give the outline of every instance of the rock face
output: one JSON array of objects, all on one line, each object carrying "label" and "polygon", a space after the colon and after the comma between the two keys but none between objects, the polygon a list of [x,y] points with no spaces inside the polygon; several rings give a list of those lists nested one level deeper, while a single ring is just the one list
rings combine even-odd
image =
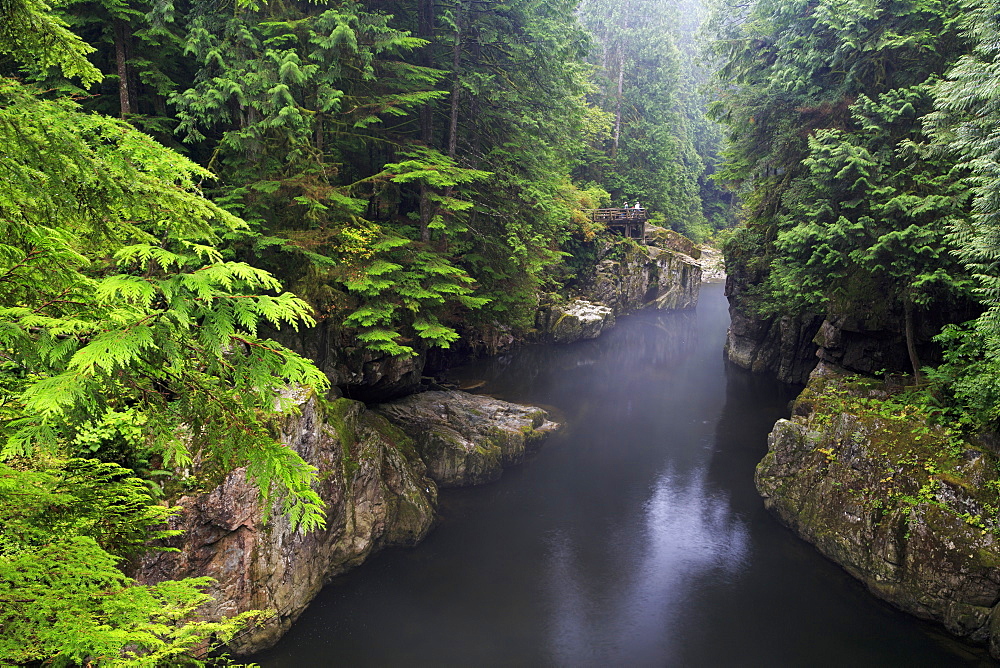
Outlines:
[{"label": "rock face", "polygon": [[592,339],[614,326],[615,315],[611,307],[602,304],[581,299],[576,299],[564,305],[554,305],[539,310],[536,320],[539,329],[547,333],[548,340],[554,343],[569,343],[580,340]]},{"label": "rock face", "polygon": [[537,338],[543,342],[566,343],[596,337],[614,325],[616,316],[644,308],[652,308],[665,310],[694,308],[697,304],[702,276],[701,265],[691,257],[678,251],[624,242],[619,242],[605,246],[591,278],[583,284],[581,297],[568,303],[541,306],[536,317]]},{"label": "rock face", "polygon": [[724,282],[727,277],[725,262],[721,251],[717,248],[707,246],[701,249],[701,257],[697,258],[702,269],[702,278],[703,282]]},{"label": "rock face", "polygon": [[694,259],[700,259],[702,255],[702,250],[692,241],[678,232],[670,229],[652,225],[646,225],[646,237],[650,246],[677,251]]},{"label": "rock face", "polygon": [[1000,550],[996,520],[997,492],[986,483],[996,477],[996,457],[972,447],[949,453],[947,436],[910,417],[881,410],[823,411],[813,399],[826,387],[843,387],[829,367],[821,365],[796,405],[794,419],[778,421],[769,437],[769,452],[757,468],[756,482],[768,508],[805,539],[866,584],[875,595],[916,616],[942,623],[952,633],[974,643],[989,644],[993,655],[1000,658]]},{"label": "rock face", "polygon": [[739,366],[757,373],[770,373],[783,382],[804,385],[818,361],[816,353],[817,347],[813,340],[823,320],[820,316],[764,318],[751,314],[736,306],[730,305],[731,324],[727,334],[725,350],[729,360]]},{"label": "rock face", "polygon": [[183,509],[170,526],[185,532],[166,543],[179,551],[151,553],[138,565],[137,580],[147,583],[205,575],[217,580],[207,591],[215,600],[200,610],[205,618],[214,619],[253,609],[272,609],[278,614],[229,645],[234,654],[250,654],[269,647],[280,638],[330,579],[362,563],[372,553],[384,547],[414,545],[424,538],[435,520],[438,485],[469,485],[496,480],[504,467],[524,461],[556,426],[541,409],[455,391],[426,393],[381,406],[377,413],[348,398],[327,402],[312,396],[299,396],[300,414],[286,420],[281,439],[319,470],[319,492],[327,507],[326,528],[305,534],[294,530],[276,505],[269,521],[263,522],[256,486],[249,482],[242,467],[228,474],[217,487],[203,494],[182,497],[175,504]]},{"label": "rock face", "polygon": [[233,652],[245,654],[264,649],[277,641],[329,579],[361,563],[374,551],[389,545],[414,545],[424,537],[434,521],[437,487],[424,474],[426,469],[406,435],[358,402],[342,399],[327,404],[313,396],[303,399],[300,415],[288,420],[281,437],[320,471],[319,493],[327,505],[327,528],[306,534],[293,530],[277,507],[266,525],[262,520],[256,487],[247,481],[244,468],[229,473],[218,487],[202,495],[182,497],[176,504],[183,509],[171,527],[185,532],[169,544],[180,551],[154,553],[144,560],[137,575],[142,582],[208,575],[217,581],[208,591],[216,600],[202,610],[206,618],[216,618],[251,609],[274,609],[278,615],[232,644]]},{"label": "rock face", "polygon": [[760,272],[741,265],[727,257],[726,295],[730,303],[731,324],[727,334],[725,352],[729,360],[738,366],[757,373],[771,374],[784,383],[805,384],[818,361],[816,354],[817,347],[813,340],[823,320],[819,315],[773,317],[762,317],[751,310],[752,296],[747,294],[750,287],[764,280]]},{"label": "rock face", "polygon": [[[772,374],[784,382],[804,384],[819,361],[839,366],[854,372],[872,374],[882,371],[893,373],[912,373],[904,332],[904,318],[901,307],[879,294],[860,296],[838,303],[829,313],[776,317],[761,316],[753,311],[757,298],[751,288],[764,284],[767,270],[757,262],[760,258],[727,258],[726,294],[730,302],[731,326],[727,338],[726,351],[731,362],[755,372]],[[940,350],[932,339],[948,323],[963,322],[977,316],[974,304],[959,302],[936,305],[915,313],[914,337],[918,356],[924,364],[931,364],[940,359]]]},{"label": "rock face", "polygon": [[275,339],[312,360],[321,371],[330,379],[331,385],[338,387],[344,396],[368,402],[383,401],[415,391],[419,388],[427,356],[422,351],[416,356],[393,356],[365,349],[349,338],[349,333],[334,326],[328,321],[324,321],[314,327],[304,327],[296,331],[289,329],[271,333]]},{"label": "rock face", "polygon": [[548,413],[539,408],[514,404],[484,396],[455,391],[443,392],[426,392],[377,406],[375,410],[386,417],[410,436],[427,467],[427,474],[442,487],[477,485],[499,479],[504,467],[519,463],[539,448],[543,440],[559,426],[548,419]]},{"label": "rock face", "polygon": [[[818,346],[817,355],[823,362],[862,373],[873,374],[883,370],[906,373],[911,367],[906,349],[905,336],[891,323],[865,320],[860,318],[843,316],[831,316],[823,321],[814,338],[814,343]],[[920,345],[922,358],[927,359],[929,350],[926,345]],[[931,338],[933,332],[925,332],[922,338],[926,340]]]},{"label": "rock face", "polygon": [[584,297],[611,307],[616,315],[643,308],[672,309],[688,309],[697,305],[701,281],[701,267],[693,258],[673,250],[637,245],[625,249],[620,258],[607,257],[598,263],[594,279],[585,291]]}]

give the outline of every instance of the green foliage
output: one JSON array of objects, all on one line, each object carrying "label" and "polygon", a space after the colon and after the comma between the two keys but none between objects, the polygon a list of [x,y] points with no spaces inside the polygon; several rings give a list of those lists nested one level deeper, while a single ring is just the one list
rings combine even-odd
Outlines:
[{"label": "green foliage", "polygon": [[94,49],[69,30],[66,22],[51,12],[51,5],[41,0],[5,0],[0,7],[0,55],[14,60],[17,64],[35,71],[57,67],[65,78],[78,78],[86,85],[101,81],[102,75],[86,58]]},{"label": "green foliage", "polygon": [[[344,279],[347,287],[363,304],[349,314],[344,323],[359,330],[357,337],[370,349],[394,355],[416,355],[413,347],[399,343],[402,336],[399,331],[403,324],[410,324],[417,337],[437,346],[446,347],[458,338],[458,333],[440,321],[434,311],[455,303],[472,309],[482,307],[489,299],[471,296],[473,280],[462,269],[451,264],[439,254],[426,250],[403,238],[387,236],[376,245],[380,258],[360,271],[355,277]],[[400,317],[407,312],[413,315],[408,320]]]},{"label": "green foliage", "polygon": [[[719,177],[736,182],[744,194],[744,216],[761,244],[756,254],[742,254],[763,287],[745,297],[753,310],[772,312],[826,311],[889,324],[898,320],[915,374],[920,375],[917,341],[922,315],[964,302],[970,285],[963,267],[954,260],[950,228],[966,216],[967,187],[953,170],[954,162],[930,148],[919,117],[931,111],[931,88],[935,79],[960,52],[959,9],[952,4],[919,0],[883,0],[871,3],[838,0],[790,3],[761,0],[748,6],[732,4],[715,15],[718,95],[712,112],[729,127],[727,159]],[[739,266],[735,256],[726,260],[735,270]]]},{"label": "green foliage", "polygon": [[720,176],[749,188],[767,188],[767,195],[747,198],[754,206],[746,212],[751,219],[773,217],[791,181],[801,173],[808,149],[807,139],[817,128],[853,129],[850,106],[862,95],[873,101],[886,91],[915,85],[942,71],[957,49],[957,7],[944,3],[919,0],[881,0],[876,3],[836,0],[818,2],[762,0],[750,4],[724,3],[713,18],[712,29],[716,37],[712,49],[720,65],[715,77],[716,95],[712,113],[727,125],[729,146]]},{"label": "green foliage", "polygon": [[0,144],[7,148],[0,158],[0,278],[0,350],[3,356],[2,455],[8,458],[42,452],[95,452],[95,420],[126,412],[134,417],[129,440],[160,456],[164,466],[189,466],[194,452],[224,467],[247,466],[267,502],[277,493],[294,519],[311,528],[322,522],[319,499],[311,489],[312,469],[271,437],[268,426],[291,406],[274,407],[274,397],[290,383],[322,388],[327,380],[305,359],[257,336],[258,322],[295,324],[309,320],[309,307],[288,293],[279,293],[276,279],[246,264],[224,260],[212,244],[218,238],[213,228],[234,231],[243,223],[198,195],[193,182],[204,171],[120,122],[80,113],[68,102],[42,102],[16,82],[0,81]]},{"label": "green foliage", "polygon": [[874,102],[863,96],[855,107],[855,118],[862,129],[850,134],[834,129],[821,129],[809,138],[810,155],[802,162],[809,171],[786,195],[789,224],[778,233],[775,245],[780,258],[774,261],[769,284],[781,303],[816,309],[831,300],[838,304],[866,304],[878,293],[889,298],[891,304],[925,305],[946,300],[951,292],[962,293],[968,286],[945,240],[948,222],[962,216],[964,189],[948,172],[948,165],[930,159],[899,127],[901,117],[907,125],[916,119],[915,105],[926,106],[926,88],[890,91]]},{"label": "green foliage", "polygon": [[926,370],[935,402],[935,408],[944,419],[956,424],[985,426],[995,429],[1000,423],[1000,360],[989,350],[985,338],[977,328],[977,321],[945,327],[936,339],[944,349],[944,362],[935,368]]},{"label": "green foliage", "polygon": [[[602,0],[588,0],[580,4],[581,19],[601,46],[593,51],[595,90],[590,96],[600,108],[591,110],[587,118],[587,141],[575,174],[581,179],[598,181],[613,194],[614,202],[639,200],[645,207],[665,218],[665,224],[693,238],[704,238],[710,231],[705,208],[719,201],[714,184],[707,178],[718,148],[718,133],[704,115],[704,101],[697,90],[702,78],[694,66],[694,47],[686,43],[697,26],[687,26],[686,33],[678,30],[679,10],[673,3],[639,1],[624,4]],[[726,225],[725,214],[720,211],[719,223]],[[679,43],[686,47],[686,53],[677,48]],[[693,16],[698,17],[698,9],[693,7]]]},{"label": "green foliage", "polygon": [[1000,112],[994,92],[1000,77],[1000,22],[995,1],[985,0],[972,3],[966,18],[966,32],[973,44],[972,52],[962,56],[935,89],[937,112],[928,116],[927,123],[937,142],[958,160],[973,194],[973,211],[970,220],[956,221],[953,226],[954,237],[962,261],[978,281],[978,294],[986,309],[976,327],[976,332],[985,339],[988,355],[992,358],[1000,357],[1000,282],[998,268],[1000,241],[1000,178]]},{"label": "green foliage", "polygon": [[43,661],[55,665],[153,666],[178,663],[198,664],[187,653],[204,645],[225,642],[248,625],[270,615],[256,610],[217,622],[197,621],[196,609],[210,598],[202,591],[212,580],[203,577],[144,586],[123,575],[118,567],[122,557],[144,549],[146,541],[178,533],[156,529],[173,513],[170,509],[154,504],[144,481],[131,476],[128,469],[91,459],[37,460],[33,466],[0,464],[0,628],[0,661],[22,663]]}]

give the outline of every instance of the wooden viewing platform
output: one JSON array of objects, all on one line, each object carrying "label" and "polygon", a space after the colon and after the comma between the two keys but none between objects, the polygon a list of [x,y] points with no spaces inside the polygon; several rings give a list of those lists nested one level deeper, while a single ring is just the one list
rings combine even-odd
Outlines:
[{"label": "wooden viewing platform", "polygon": [[645,209],[625,208],[604,208],[591,211],[592,221],[605,223],[608,229],[634,239],[643,239],[645,235],[645,227],[648,217]]}]

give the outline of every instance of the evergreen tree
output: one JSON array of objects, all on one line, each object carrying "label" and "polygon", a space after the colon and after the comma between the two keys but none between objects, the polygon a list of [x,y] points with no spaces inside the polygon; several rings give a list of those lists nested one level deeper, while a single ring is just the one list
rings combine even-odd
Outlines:
[{"label": "evergreen tree", "polygon": [[[42,100],[37,91],[12,78],[0,78],[0,489],[0,659],[6,662],[100,663],[149,666],[173,661],[193,648],[224,641],[264,613],[252,612],[213,624],[197,620],[196,610],[205,600],[205,578],[141,586],[118,570],[122,560],[165,532],[156,529],[172,512],[156,504],[148,484],[114,461],[147,474],[150,467],[198,473],[193,461],[225,470],[244,465],[259,487],[265,509],[279,498],[292,520],[306,529],[323,525],[322,502],[311,487],[316,471],[270,435],[274,424],[293,407],[274,403],[289,383],[322,389],[327,381],[309,362],[256,334],[260,322],[297,324],[310,318],[305,303],[280,289],[275,278],[248,265],[226,260],[215,246],[222,234],[240,234],[246,225],[200,195],[195,182],[209,173],[119,121],[82,113],[71,100]],[[83,57],[89,51],[43,3],[0,3],[0,58],[28,69],[56,67],[87,84],[101,76]]]},{"label": "evergreen tree", "polygon": [[639,0],[626,3],[586,0],[580,8],[583,23],[592,31],[599,46],[593,58],[598,73],[596,102],[602,110],[613,116],[613,126],[605,144],[608,165],[594,176],[618,199],[637,199],[669,225],[700,240],[709,230],[701,199],[701,190],[714,146],[704,145],[700,154],[696,142],[696,128],[705,122],[694,80],[691,54],[682,55],[676,44],[679,39],[692,37],[678,33],[679,14],[672,4]]},{"label": "evergreen tree", "polygon": [[1000,8],[994,0],[981,0],[966,7],[964,30],[972,45],[970,52],[962,56],[934,88],[936,111],[925,118],[927,128],[946,157],[957,161],[957,170],[964,175],[973,199],[971,216],[951,220],[952,239],[960,259],[976,281],[976,293],[985,311],[978,319],[965,325],[948,327],[938,339],[946,346],[945,363],[933,373],[941,394],[952,400],[956,420],[968,420],[995,430],[1000,423],[1000,260],[1000,113],[995,94],[1000,81]]},{"label": "evergreen tree", "polygon": [[763,291],[745,294],[749,307],[770,312],[826,308],[839,314],[874,316],[872,294],[885,296],[882,322],[899,317],[915,375],[921,372],[915,344],[914,311],[962,294],[962,274],[952,262],[945,234],[950,218],[961,215],[964,189],[951,173],[951,162],[929,156],[918,118],[929,110],[927,86],[959,53],[958,8],[947,3],[886,0],[873,4],[845,2],[781,3],[761,0],[748,7],[735,5],[715,16],[716,52],[721,58],[715,114],[729,126],[729,143],[722,175],[743,187],[747,229],[734,237],[728,248],[728,260],[735,266],[753,267]]}]

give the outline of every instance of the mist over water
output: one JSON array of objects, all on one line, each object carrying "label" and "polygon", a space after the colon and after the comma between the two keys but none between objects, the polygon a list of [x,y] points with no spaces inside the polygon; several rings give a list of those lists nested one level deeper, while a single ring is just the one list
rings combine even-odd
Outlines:
[{"label": "mist over water", "polygon": [[483,390],[500,398],[544,405],[566,424],[531,462],[507,471],[498,484],[442,492],[442,522],[421,546],[385,552],[328,586],[276,648],[256,658],[265,668],[323,665],[368,666],[969,666],[970,656],[954,653],[931,629],[877,601],[846,574],[784,528],[765,511],[752,483],[754,467],[766,450],[766,435],[795,390],[727,366],[721,353],[729,318],[721,285],[705,285],[696,313],[645,313],[620,319],[618,327],[597,340],[570,345],[530,347],[458,370],[456,377],[487,380]]}]

